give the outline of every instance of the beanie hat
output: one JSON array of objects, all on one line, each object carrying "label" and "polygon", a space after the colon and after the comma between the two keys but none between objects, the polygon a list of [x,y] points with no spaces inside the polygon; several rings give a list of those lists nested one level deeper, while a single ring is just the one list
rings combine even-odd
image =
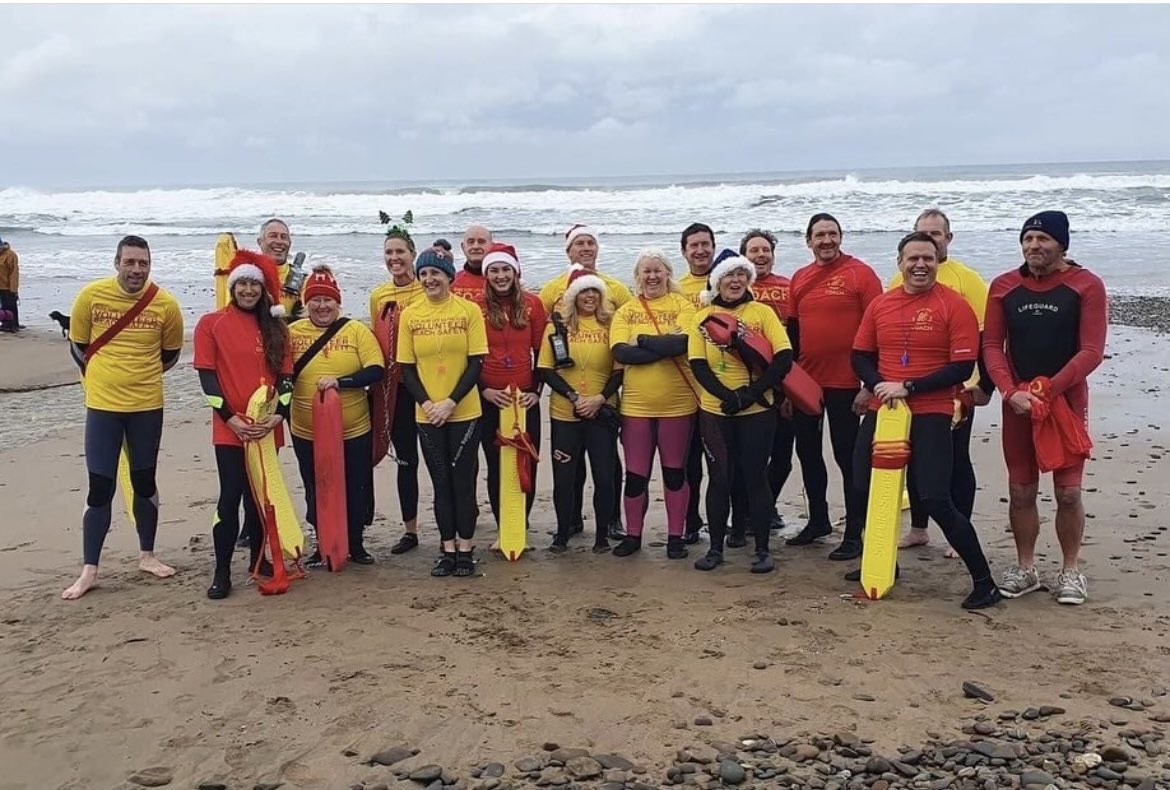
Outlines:
[{"label": "beanie hat", "polygon": [[447,275],[448,279],[453,281],[455,277],[455,270],[453,261],[451,257],[436,250],[432,247],[423,250],[417,257],[415,263],[415,269],[416,275],[420,274],[423,268],[435,268]]},{"label": "beanie hat", "polygon": [[1066,252],[1070,242],[1069,218],[1063,211],[1048,210],[1037,213],[1024,222],[1020,235],[1020,242],[1029,231],[1039,231],[1049,236],[1059,243]]},{"label": "beanie hat", "polygon": [[512,267],[518,279],[520,275],[520,267],[516,250],[514,246],[501,243],[493,243],[488,249],[482,262],[482,271],[486,272],[487,268],[494,263],[505,263]]},{"label": "beanie hat", "polygon": [[748,260],[729,248],[724,248],[715,259],[714,264],[708,274],[706,290],[700,293],[700,302],[705,305],[710,305],[718,294],[719,284],[722,278],[736,270],[743,270],[748,274],[748,287],[755,282],[756,276],[755,266]]},{"label": "beanie hat", "polygon": [[566,250],[570,247],[573,241],[580,236],[589,236],[596,242],[598,239],[596,232],[588,226],[581,224],[574,224],[565,235],[566,242],[565,243]]},{"label": "beanie hat", "polygon": [[275,261],[261,253],[248,250],[237,250],[229,266],[228,283],[229,293],[236,282],[246,280],[263,284],[268,293],[272,304],[269,311],[274,318],[284,316],[286,311],[280,301],[281,285]]},{"label": "beanie hat", "polygon": [[318,296],[331,297],[340,304],[341,300],[341,292],[337,281],[330,267],[325,264],[318,264],[313,267],[312,272],[306,279],[302,289],[301,301],[307,304],[313,297]]},{"label": "beanie hat", "polygon": [[578,295],[585,290],[592,289],[598,290],[604,299],[607,294],[605,282],[602,278],[577,263],[570,268],[567,286],[563,299],[565,304],[570,304],[574,303]]}]

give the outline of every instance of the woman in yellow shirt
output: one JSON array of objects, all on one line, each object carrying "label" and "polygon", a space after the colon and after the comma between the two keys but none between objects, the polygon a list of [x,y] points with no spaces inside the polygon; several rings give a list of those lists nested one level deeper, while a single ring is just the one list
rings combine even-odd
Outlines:
[{"label": "woman in yellow shirt", "polygon": [[[418,546],[419,449],[414,404],[400,377],[396,386],[395,411],[391,419],[391,442],[396,460],[396,485],[405,532],[390,551],[396,555],[406,553]],[[424,298],[422,287],[415,275],[414,266],[416,251],[414,240],[403,226],[394,225],[387,231],[383,244],[383,261],[391,278],[372,292],[370,298],[370,326],[375,327],[384,313],[400,316],[405,307],[416,301]],[[390,348],[387,355],[392,358],[395,350]]]},{"label": "woman in yellow shirt", "polygon": [[[384,370],[381,351],[371,330],[362,323],[340,316],[341,292],[331,269],[322,265],[315,267],[302,286],[301,300],[308,317],[293,322],[289,328],[294,368],[294,384],[291,413],[291,433],[305,492],[307,521],[316,528],[316,474],[314,466],[314,445],[313,402],[318,392],[333,388],[339,391],[342,412],[347,521],[350,559],[357,564],[372,564],[375,558],[364,548],[363,531],[370,521],[373,484],[371,421],[365,388],[380,380]],[[308,561],[309,566],[322,564],[320,543]]]},{"label": "woman in yellow shirt", "polygon": [[610,550],[607,534],[615,507],[615,489],[613,482],[617,460],[618,413],[611,402],[621,385],[623,372],[614,368],[609,342],[612,314],[608,307],[605,281],[582,267],[572,273],[562,300],[561,317],[569,363],[555,353],[553,344],[559,328],[550,323],[545,330],[538,361],[541,377],[550,386],[551,436],[554,482],[553,497],[557,520],[557,532],[550,549],[555,553],[565,552],[583,503],[584,479],[584,458],[587,453],[594,482],[593,502],[596,530],[593,553],[604,553]]},{"label": "woman in yellow shirt", "polygon": [[774,391],[792,366],[792,352],[788,337],[773,308],[755,301],[751,288],[756,276],[754,264],[730,250],[721,252],[709,273],[707,289],[699,295],[703,306],[689,328],[688,356],[691,368],[702,389],[698,422],[705,453],[710,462],[706,506],[711,545],[706,555],[695,562],[696,569],[709,571],[721,564],[730,508],[732,485],[745,492],[755,541],[755,557],[750,571],[766,574],[775,568],[769,552],[769,532],[773,503],[767,469],[777,417]]},{"label": "woman in yellow shirt", "polygon": [[426,295],[403,310],[398,331],[396,361],[403,366],[403,381],[414,402],[420,442],[434,490],[434,511],[442,542],[442,553],[431,572],[433,576],[470,576],[474,574],[473,542],[477,516],[476,496],[481,405],[476,385],[488,350],[484,317],[478,305],[450,293],[455,274],[452,258],[431,248],[423,251],[416,260],[415,271]]},{"label": "woman in yellow shirt", "polygon": [[621,404],[622,425],[621,440],[626,463],[625,506],[627,535],[614,550],[615,556],[628,556],[640,549],[645,514],[649,504],[648,483],[655,451],[659,453],[668,526],[667,558],[684,559],[688,553],[682,538],[690,492],[685,473],[697,402],[697,392],[686,365],[687,341],[686,329],[694,318],[694,307],[675,285],[672,268],[664,252],[651,249],[641,253],[634,267],[635,297],[616,311],[610,332],[610,342],[614,359],[624,367]]}]

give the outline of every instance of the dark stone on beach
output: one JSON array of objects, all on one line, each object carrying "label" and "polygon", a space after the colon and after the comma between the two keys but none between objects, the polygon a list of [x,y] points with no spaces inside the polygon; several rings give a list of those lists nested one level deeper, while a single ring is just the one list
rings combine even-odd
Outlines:
[{"label": "dark stone on beach", "polygon": [[1021,714],[1022,718],[1030,721],[1038,719],[1041,715],[1039,709],[1034,707],[1029,707]]},{"label": "dark stone on beach", "polygon": [[964,696],[986,702],[991,702],[995,699],[991,692],[979,684],[972,681],[964,681],[962,684],[962,689]]},{"label": "dark stone on beach", "polygon": [[875,697],[866,693],[857,693],[851,696],[854,700],[870,702],[875,702]]},{"label": "dark stone on beach", "polygon": [[488,778],[498,778],[503,776],[506,769],[504,765],[497,762],[493,762],[484,767],[482,775]]},{"label": "dark stone on beach", "polygon": [[743,783],[747,778],[745,769],[738,763],[732,760],[725,760],[720,763],[719,774],[720,778],[724,783],[732,785],[738,785]]},{"label": "dark stone on beach", "polygon": [[197,790],[227,790],[227,784],[216,782],[204,782],[197,785]]},{"label": "dark stone on beach", "polygon": [[710,726],[714,723],[710,717],[703,715],[694,717],[693,723],[697,726]]},{"label": "dark stone on beach", "polygon": [[173,779],[173,773],[171,769],[166,767],[150,767],[133,773],[128,779],[130,783],[144,787],[158,787],[170,784]]},{"label": "dark stone on beach", "polygon": [[1127,708],[1133,701],[1130,697],[1118,696],[1109,699],[1109,704],[1118,707]]},{"label": "dark stone on beach", "polygon": [[439,765],[431,764],[417,768],[408,775],[408,779],[424,784],[428,784],[440,778],[443,772],[443,768]]},{"label": "dark stone on beach", "polygon": [[567,763],[575,758],[589,756],[588,750],[579,748],[558,748],[549,754],[550,761],[555,761],[563,763]]},{"label": "dark stone on beach", "polygon": [[758,661],[753,663],[753,668],[757,670],[763,670],[767,668],[767,663],[762,661]]},{"label": "dark stone on beach", "polygon": [[1111,745],[1101,749],[1099,753],[1103,761],[1108,762],[1123,762],[1127,763],[1132,761],[1132,756],[1124,749],[1120,747]]},{"label": "dark stone on beach", "polygon": [[566,764],[566,769],[569,774],[576,779],[581,780],[590,779],[601,775],[602,771],[602,767],[600,763],[592,758],[587,756],[580,756],[568,760]]},{"label": "dark stone on beach", "polygon": [[552,742],[545,742],[542,747],[543,750],[549,752],[553,752],[560,748],[559,744]]},{"label": "dark stone on beach", "polygon": [[891,771],[891,763],[886,759],[879,756],[872,756],[867,761],[865,765],[865,770],[867,773],[880,775]]},{"label": "dark stone on beach", "polygon": [[594,758],[604,769],[615,769],[627,771],[631,771],[635,768],[634,764],[620,755],[604,754],[602,755],[595,755]]},{"label": "dark stone on beach", "polygon": [[1016,748],[1009,744],[999,744],[988,742],[981,742],[973,744],[974,751],[990,759],[1010,760],[1016,759],[1017,755]]},{"label": "dark stone on beach", "polygon": [[985,721],[979,721],[974,724],[972,729],[976,733],[982,735],[990,735],[996,732],[997,728],[993,723]]},{"label": "dark stone on beach", "polygon": [[522,773],[536,773],[540,771],[542,767],[542,763],[534,758],[530,757],[526,757],[516,760],[513,764],[516,770]]},{"label": "dark stone on beach", "polygon": [[1045,785],[1054,784],[1056,780],[1052,775],[1042,770],[1036,769],[1030,769],[1023,772],[1020,776],[1020,783],[1024,785]]},{"label": "dark stone on beach", "polygon": [[375,765],[390,766],[417,754],[419,750],[410,747],[405,745],[401,745],[380,751],[371,756],[367,762],[371,765]]},{"label": "dark stone on beach", "polygon": [[1055,715],[1062,715],[1067,712],[1064,708],[1057,706],[1044,705],[1039,707],[1039,713],[1041,717],[1047,717]]},{"label": "dark stone on beach", "polygon": [[1119,782],[1124,779],[1124,775],[1105,766],[1100,766],[1094,770],[1093,774],[1097,777],[1106,781],[1115,781]]}]

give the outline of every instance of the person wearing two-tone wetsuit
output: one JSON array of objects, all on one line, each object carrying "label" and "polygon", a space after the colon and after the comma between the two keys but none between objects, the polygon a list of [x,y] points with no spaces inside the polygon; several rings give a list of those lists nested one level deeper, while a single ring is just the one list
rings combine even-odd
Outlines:
[{"label": "person wearing two-tone wetsuit", "polygon": [[[1039,467],[1033,442],[1031,412],[1038,397],[1027,386],[1047,378],[1047,398],[1065,398],[1076,420],[1088,423],[1088,376],[1103,362],[1108,320],[1105,286],[1099,277],[1066,257],[1069,244],[1069,218],[1061,211],[1043,211],[1025,221],[1019,237],[1025,264],[996,278],[991,284],[983,343],[985,365],[1003,401],[1002,445],[1009,481],[1009,517],[1017,552],[1017,564],[1006,572],[1000,584],[1005,596],[1018,597],[1044,587],[1035,564],[1035,547],[1039,532],[1038,495]],[[1085,523],[1081,491],[1084,461],[1052,471],[1056,507],[1055,527],[1062,554],[1062,567],[1054,583],[1057,602],[1076,606],[1087,601],[1087,582],[1078,565]]]}]

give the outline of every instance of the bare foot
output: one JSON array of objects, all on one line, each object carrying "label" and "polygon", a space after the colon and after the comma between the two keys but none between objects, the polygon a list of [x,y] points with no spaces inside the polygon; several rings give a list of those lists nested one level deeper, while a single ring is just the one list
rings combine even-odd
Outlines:
[{"label": "bare foot", "polygon": [[490,547],[490,551],[500,553],[499,539],[498,539],[492,543]]},{"label": "bare foot", "polygon": [[903,549],[918,546],[924,546],[929,544],[929,535],[925,529],[912,528],[898,541],[898,548]]},{"label": "bare foot", "polygon": [[97,565],[83,565],[83,569],[77,581],[63,592],[61,596],[63,600],[74,600],[79,599],[83,596],[90,590],[97,586]]},{"label": "bare foot", "polygon": [[957,559],[959,556],[957,552],[952,548],[948,547],[944,553],[944,558],[951,559]]},{"label": "bare foot", "polygon": [[139,569],[160,578],[168,578],[174,576],[176,572],[174,568],[166,565],[159,561],[152,552],[142,552],[140,559]]}]

